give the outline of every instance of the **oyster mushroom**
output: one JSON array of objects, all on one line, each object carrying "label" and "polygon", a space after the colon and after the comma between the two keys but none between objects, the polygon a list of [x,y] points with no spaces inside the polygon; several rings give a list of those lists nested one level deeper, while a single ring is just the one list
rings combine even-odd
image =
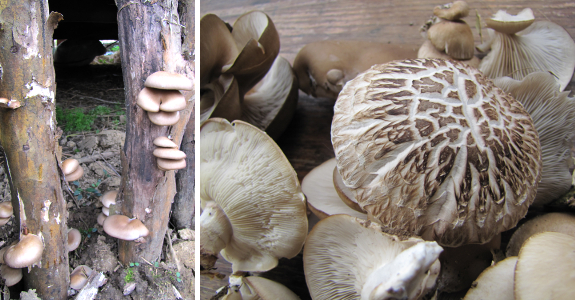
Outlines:
[{"label": "oyster mushroom", "polygon": [[561,92],[559,83],[556,77],[547,72],[534,72],[529,74],[520,81],[507,77],[498,78],[494,80],[495,85],[509,93],[522,104],[531,117],[540,139],[542,158],[542,173],[533,206],[542,206],[558,198],[569,190],[572,182],[571,169],[573,162],[571,156],[571,148],[575,140],[575,103],[575,99],[568,97],[569,92]]},{"label": "oyster mushroom", "polygon": [[[530,73],[535,71],[550,72],[556,76],[560,84],[560,91],[563,91],[571,79],[575,68],[575,43],[567,31],[557,24],[546,21],[533,21],[533,14],[520,14],[515,18],[501,11],[496,14],[496,19],[503,19],[508,21],[494,23],[498,26],[491,25],[487,20],[488,25],[494,29],[488,29],[489,39],[486,45],[482,45],[477,49],[484,50],[490,47],[491,51],[482,60],[479,68],[488,78],[495,78],[503,76],[509,76],[515,79],[520,80]],[[529,26],[529,22],[534,22]]]},{"label": "oyster mushroom", "polygon": [[[283,257],[290,258],[298,254],[301,249],[307,233],[307,221],[305,199],[294,171],[287,159],[272,139],[266,134],[252,125],[241,121],[229,122],[223,119],[210,119],[201,126],[200,179],[200,196],[204,209],[200,217],[201,253],[202,257],[215,257],[219,253],[232,264],[233,271],[266,271],[276,266],[279,258]],[[208,260],[203,266],[210,268],[210,263],[215,262]]]},{"label": "oyster mushroom", "polygon": [[345,215],[334,215],[322,220],[314,226],[305,243],[303,258],[306,280],[312,299],[419,299],[433,289],[440,267],[438,257],[443,249],[435,242],[426,242],[418,238],[412,238],[400,237],[383,232],[381,227],[374,223]]},{"label": "oyster mushroom", "polygon": [[455,1],[451,3],[435,7],[433,11],[434,15],[438,17],[443,19],[452,21],[461,19],[469,15],[469,5],[464,1]]},{"label": "oyster mushroom", "polygon": [[408,45],[394,45],[363,41],[326,40],[311,43],[304,46],[298,53],[294,61],[294,69],[299,81],[299,87],[302,91],[315,97],[323,97],[335,99],[347,81],[352,79],[375,64],[381,64],[394,60],[416,58],[416,48]]},{"label": "oyster mushroom", "polygon": [[371,219],[390,229],[408,232],[422,237],[426,240],[436,240],[440,245],[454,247],[470,243],[486,243],[499,233],[514,227],[523,216],[534,199],[538,181],[541,175],[541,155],[538,137],[530,117],[518,101],[495,86],[477,70],[458,62],[436,59],[416,59],[377,65],[350,81],[341,92],[335,105],[331,134],[339,171],[346,186],[350,188],[359,204]]},{"label": "oyster mushroom", "polygon": [[230,284],[227,295],[222,298],[224,300],[234,300],[251,299],[272,300],[279,299],[286,300],[299,300],[300,298],[293,292],[283,285],[274,281],[262,277],[254,276],[246,276],[246,277],[231,275],[229,279]]},{"label": "oyster mushroom", "polygon": [[2,226],[6,224],[10,219],[13,215],[13,209],[12,205],[10,201],[0,202],[0,226]]},{"label": "oyster mushroom", "polygon": [[33,265],[37,263],[41,260],[42,255],[44,246],[42,240],[39,236],[32,234],[22,235],[19,242],[15,244],[10,246],[5,250],[3,258],[5,264],[12,268],[22,268],[27,267]]},{"label": "oyster mushroom", "polygon": [[431,26],[427,31],[427,36],[428,38],[438,51],[446,53],[451,58],[459,60],[469,60],[473,58],[475,49],[474,44],[474,38],[470,26],[463,20],[450,21],[446,20],[443,20]]},{"label": "oyster mushroom", "polygon": [[499,300],[510,300],[515,299],[513,287],[514,287],[514,276],[516,264],[518,259],[516,255],[508,258],[493,265],[483,271],[466,294],[464,300],[480,300],[484,299]]}]

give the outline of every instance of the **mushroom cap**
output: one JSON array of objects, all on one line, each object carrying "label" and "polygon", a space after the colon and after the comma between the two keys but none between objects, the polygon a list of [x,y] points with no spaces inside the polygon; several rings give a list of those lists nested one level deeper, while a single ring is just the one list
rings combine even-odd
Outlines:
[{"label": "mushroom cap", "polygon": [[102,214],[106,216],[109,216],[109,211],[110,211],[108,207],[102,207]]},{"label": "mushroom cap", "polygon": [[18,283],[22,278],[23,277],[22,270],[21,268],[12,268],[5,264],[0,265],[0,277],[5,280],[4,282],[5,286],[9,287],[14,285]]},{"label": "mushroom cap", "polygon": [[148,116],[151,122],[154,124],[161,126],[168,126],[176,124],[179,121],[180,115],[179,111],[174,112],[170,112],[160,111],[158,112],[148,112]]},{"label": "mushroom cap", "polygon": [[65,176],[65,180],[68,181],[74,181],[78,180],[83,176],[84,172],[82,167],[80,166],[78,166],[73,172],[66,175]]},{"label": "mushroom cap", "polygon": [[70,288],[77,290],[81,290],[87,283],[88,279],[93,271],[91,268],[85,265],[81,265],[77,267],[70,273]]},{"label": "mushroom cap", "polygon": [[155,157],[173,160],[180,160],[186,158],[186,154],[184,152],[174,148],[157,148],[153,150],[153,154]]},{"label": "mushroom cap", "polygon": [[[426,40],[419,49],[418,53],[417,58],[430,58],[451,59],[455,59],[448,55],[444,52],[440,51],[432,44],[430,40]],[[481,60],[477,56],[473,56],[470,60],[459,60],[466,64],[475,68],[478,68]]]},{"label": "mushroom cap", "polygon": [[200,43],[200,50],[202,54],[200,57],[200,85],[202,89],[208,84],[220,76],[222,71],[223,66],[228,65],[234,61],[240,51],[237,46],[229,28],[224,21],[214,14],[205,14],[200,20],[200,36],[204,37]]},{"label": "mushroom cap", "polygon": [[442,51],[454,59],[461,60],[468,60],[473,59],[475,47],[473,34],[469,25],[462,20],[454,21],[449,21],[445,20],[431,26],[427,32],[428,39],[430,40],[437,50]]},{"label": "mushroom cap", "polygon": [[178,145],[170,139],[169,138],[164,136],[159,136],[161,137],[158,137],[153,140],[153,144],[159,147],[170,148],[178,148]]},{"label": "mushroom cap", "polygon": [[542,206],[558,198],[570,190],[572,182],[572,169],[573,161],[571,155],[571,148],[575,140],[575,115],[575,98],[567,97],[570,92],[560,92],[560,86],[557,78],[548,72],[532,72],[520,81],[507,77],[496,78],[493,83],[519,101],[530,115],[539,136],[542,155],[542,174],[537,190],[537,194],[532,206]]},{"label": "mushroom cap", "polygon": [[0,218],[10,218],[13,214],[13,207],[11,202],[10,201],[0,202]]},{"label": "mushroom cap", "polygon": [[146,87],[159,89],[164,90],[182,90],[191,91],[193,88],[193,81],[188,78],[184,75],[176,73],[172,73],[164,71],[157,71],[147,77],[144,86]]},{"label": "mushroom cap", "polygon": [[489,78],[495,78],[503,76],[509,76],[515,79],[520,80],[530,73],[537,71],[550,72],[557,77],[560,84],[560,91],[563,91],[570,81],[575,67],[575,43],[567,31],[558,25],[547,21],[537,21],[524,30],[512,35],[497,32],[493,30],[488,30],[491,41],[491,52],[482,59],[479,69]]},{"label": "mushroom cap", "polygon": [[100,197],[100,200],[104,207],[109,208],[111,204],[116,204],[116,198],[119,191],[120,190],[110,190],[106,192]]},{"label": "mushroom cap", "polygon": [[367,219],[367,215],[351,208],[345,203],[342,200],[338,194],[334,185],[333,174],[337,163],[334,157],[311,170],[303,179],[301,184],[302,190],[305,195],[307,200],[308,208],[317,216],[322,219],[335,214],[344,214],[363,219]]},{"label": "mushroom cap", "polygon": [[28,234],[21,237],[20,241],[16,244],[11,246],[5,251],[4,256],[4,263],[13,268],[22,268],[30,266],[40,261],[42,256],[43,250],[43,243],[40,237],[36,235],[32,234]]},{"label": "mushroom cap", "polygon": [[514,227],[527,211],[534,198],[541,171],[541,155],[538,137],[529,115],[517,101],[494,85],[477,70],[458,62],[436,59],[416,59],[377,65],[350,81],[342,91],[335,105],[331,134],[339,172],[346,186],[350,188],[359,204],[368,214],[370,219],[380,222],[383,226],[412,233],[445,246],[454,247],[469,243],[485,243],[501,232]]},{"label": "mushroom cap", "polygon": [[[273,300],[277,299],[290,300],[299,300],[300,298],[292,291],[283,285],[279,283],[263,277],[255,276],[248,276],[235,279],[238,276],[230,275],[230,288],[227,295],[222,300],[241,299],[250,299]],[[231,284],[233,280],[237,281],[235,286]]]},{"label": "mushroom cap", "polygon": [[177,90],[164,90],[146,87],[145,87],[139,92],[137,100],[137,104],[144,110],[153,112],[157,112],[161,110],[168,112],[173,112],[182,110],[186,107],[187,103],[183,94]]},{"label": "mushroom cap", "polygon": [[452,21],[461,19],[469,15],[469,5],[464,1],[453,1],[455,2],[444,5],[436,6],[433,11],[434,15],[438,17],[443,19]]},{"label": "mushroom cap", "polygon": [[77,170],[78,167],[80,166],[79,161],[73,158],[68,158],[62,162],[62,170],[65,175],[71,174],[72,173]]},{"label": "mushroom cap", "polygon": [[482,272],[472,286],[468,291],[463,300],[480,300],[484,299],[499,300],[515,299],[513,291],[515,267],[518,259],[516,255],[512,257],[509,257],[489,267]]},{"label": "mushroom cap", "polygon": [[[233,271],[266,271],[276,266],[279,258],[283,257],[290,258],[298,254],[302,247],[307,233],[307,222],[305,197],[301,190],[297,176],[290,163],[275,142],[266,134],[252,125],[241,121],[229,122],[223,119],[210,119],[202,125],[200,135],[200,198],[203,203],[215,202],[226,215],[234,233],[229,238],[229,242],[219,253],[231,263]],[[202,223],[202,230],[210,228],[207,223]],[[202,213],[202,219],[208,218]]]},{"label": "mushroom cap", "polygon": [[513,34],[525,29],[531,25],[534,22],[535,18],[531,9],[530,8],[526,8],[516,15],[509,15],[506,11],[500,10],[491,18],[485,20],[488,28],[491,28],[499,32],[507,34]]},{"label": "mushroom cap", "polygon": [[260,129],[265,131],[273,138],[279,137],[287,127],[291,120],[296,109],[298,98],[298,82],[294,72],[290,64],[285,58],[278,56],[263,79],[249,91],[244,97],[242,105],[242,115],[240,119],[254,125]]},{"label": "mushroom cap", "polygon": [[343,202],[352,209],[365,214],[366,212],[362,210],[355,197],[351,190],[345,185],[341,176],[337,170],[337,161],[336,166],[332,172],[333,184],[338,195]]},{"label": "mushroom cap", "polygon": [[68,231],[68,235],[67,250],[70,251],[77,249],[81,242],[81,234],[78,229],[72,228],[71,227]]},{"label": "mushroom cap", "polygon": [[0,218],[0,226],[4,226],[3,225],[7,224],[10,219],[11,218]]},{"label": "mushroom cap", "polygon": [[298,53],[294,61],[293,67],[299,81],[299,87],[302,91],[315,97],[323,97],[336,99],[344,84],[375,64],[380,64],[400,59],[416,58],[417,48],[409,45],[397,45],[363,41],[326,40],[311,43],[304,46]]},{"label": "mushroom cap", "polygon": [[141,237],[147,236],[149,232],[145,225],[141,221],[137,219],[131,219],[126,216],[122,215],[113,215],[108,217],[104,220],[103,227],[104,231],[109,235],[116,238],[124,240],[135,240]]},{"label": "mushroom cap", "polygon": [[158,168],[164,171],[175,170],[184,169],[186,166],[186,160],[185,158],[179,159],[166,159],[158,157],[157,162]]},{"label": "mushroom cap", "polygon": [[518,227],[509,240],[506,251],[506,256],[517,256],[522,246],[527,239],[536,234],[544,232],[558,232],[570,235],[575,237],[575,216],[571,214],[558,212],[548,213],[529,220]]},{"label": "mushroom cap", "polygon": [[[443,249],[434,242],[426,242],[418,238],[400,237],[383,232],[381,227],[374,223],[345,215],[335,215],[326,218],[317,223],[310,233],[305,243],[303,257],[306,282],[313,299],[397,299],[417,299],[426,294],[433,288],[440,268],[438,257]],[[386,298],[381,296],[380,292],[396,291],[401,294]]]},{"label": "mushroom cap", "polygon": [[100,226],[103,226],[104,222],[107,217],[103,212],[99,214],[98,213],[97,222]]},{"label": "mushroom cap", "polygon": [[514,289],[515,295],[515,299],[523,300],[538,299],[571,299],[575,293],[575,286],[572,284],[575,277],[575,238],[566,234],[555,232],[544,232],[531,237],[524,244],[520,251],[515,270]]}]

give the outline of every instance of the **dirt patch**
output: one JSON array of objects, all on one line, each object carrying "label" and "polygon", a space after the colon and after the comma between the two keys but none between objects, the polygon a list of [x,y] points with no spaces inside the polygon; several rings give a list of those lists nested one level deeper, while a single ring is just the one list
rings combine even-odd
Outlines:
[{"label": "dirt patch", "polygon": [[[64,129],[62,136],[58,142],[62,149],[62,160],[71,157],[79,159],[84,170],[84,175],[80,180],[63,185],[69,216],[67,223],[69,228],[76,228],[82,233],[82,241],[79,248],[69,253],[70,272],[79,265],[86,265],[99,272],[103,273],[106,278],[106,283],[100,287],[96,299],[194,299],[194,245],[195,235],[193,230],[187,229],[172,232],[169,239],[165,239],[162,255],[159,261],[139,264],[122,265],[118,260],[118,251],[117,240],[107,235],[97,223],[97,217],[101,210],[100,195],[109,190],[119,189],[121,179],[120,152],[125,139],[125,116],[123,80],[120,64],[114,65],[91,65],[87,67],[56,69],[56,79],[57,83],[56,100],[60,127]],[[0,229],[0,242],[8,243],[17,239],[17,228],[13,219]],[[0,170],[0,202],[11,200],[8,179],[2,166]],[[17,285],[10,289],[11,299],[16,299],[20,293],[21,286]],[[66,126],[73,122],[77,126],[90,125],[80,130],[65,130]],[[70,299],[74,299],[77,292],[69,289]],[[0,290],[4,289],[0,283]]]}]

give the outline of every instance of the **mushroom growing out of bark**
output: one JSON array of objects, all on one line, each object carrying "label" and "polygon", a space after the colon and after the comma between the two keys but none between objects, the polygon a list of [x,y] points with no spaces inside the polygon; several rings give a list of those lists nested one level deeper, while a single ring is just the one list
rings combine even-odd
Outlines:
[{"label": "mushroom growing out of bark", "polygon": [[489,78],[495,78],[503,76],[509,76],[517,80],[521,80],[528,74],[535,71],[550,72],[559,79],[560,91],[563,91],[571,79],[575,68],[575,43],[567,31],[557,24],[547,21],[540,21],[534,22],[533,12],[527,8],[516,16],[509,15],[504,11],[499,11],[491,20],[487,20],[489,38],[487,42],[477,48],[481,51],[487,51],[490,47],[491,51],[482,59],[479,69]]},{"label": "mushroom growing out of bark", "polygon": [[67,181],[75,181],[79,179],[83,176],[84,172],[77,159],[72,158],[68,158],[62,162],[62,170],[64,174],[66,182]]},{"label": "mushroom growing out of bark", "polygon": [[0,203],[0,226],[2,226],[6,224],[10,219],[13,215],[13,209],[12,205],[10,201],[8,201]]},{"label": "mushroom growing out of bark", "polygon": [[269,136],[252,125],[241,121],[229,122],[224,119],[210,119],[202,125],[200,133],[200,159],[200,195],[203,207],[200,219],[200,233],[202,265],[209,270],[218,254],[231,263],[233,271],[266,271],[274,268],[282,257],[291,258],[298,254],[302,247],[307,233],[307,222],[305,198],[302,192],[295,171],[281,150]]},{"label": "mushroom growing out of bark", "polygon": [[153,151],[153,155],[157,158],[157,162],[158,168],[165,171],[172,170],[182,169],[186,167],[186,155],[184,152],[177,149],[177,145],[172,141],[166,137],[158,137],[153,141],[154,145],[159,146]]},{"label": "mushroom growing out of bark", "polygon": [[538,136],[530,117],[518,101],[497,87],[477,70],[459,62],[436,59],[416,59],[377,65],[350,81],[341,92],[335,105],[331,133],[339,172],[346,186],[350,188],[359,204],[369,217],[387,228],[421,236],[424,240],[436,240],[440,245],[454,247],[471,243],[486,243],[499,233],[514,227],[525,215],[529,206],[534,200],[538,182],[541,176],[541,154]]},{"label": "mushroom growing out of bark", "polygon": [[6,98],[0,97],[0,107],[12,109],[20,108],[21,104],[18,100],[11,100]]},{"label": "mushroom growing out of bark", "polygon": [[419,299],[433,290],[440,268],[438,257],[443,249],[435,242],[427,242],[415,237],[398,236],[386,233],[377,224],[345,215],[334,215],[322,220],[314,226],[305,243],[303,258],[307,285],[313,299]]},{"label": "mushroom growing out of bark", "polygon": [[131,241],[140,239],[148,235],[149,231],[141,221],[137,219],[130,219],[129,217],[122,215],[113,215],[106,218],[103,223],[103,228],[106,233],[111,236],[119,239]]},{"label": "mushroom growing out of bark", "polygon": [[542,299],[571,299],[575,293],[575,285],[572,284],[575,274],[575,237],[561,233],[555,232],[543,232],[528,239],[521,248],[515,269],[514,286],[515,299],[529,300]]},{"label": "mushroom growing out of bark", "polygon": [[521,103],[532,119],[539,136],[541,147],[543,165],[541,179],[538,186],[536,197],[532,205],[540,207],[558,198],[570,190],[572,182],[572,173],[573,161],[571,155],[571,148],[575,140],[575,99],[568,97],[569,92],[561,92],[557,78],[548,72],[534,72],[527,75],[520,81],[507,77],[495,78],[494,84],[508,93]]},{"label": "mushroom growing out of bark", "polygon": [[375,64],[382,64],[393,60],[417,58],[417,47],[410,45],[395,45],[364,41],[325,40],[311,43],[304,46],[298,53],[294,61],[294,69],[299,81],[299,87],[302,91],[315,97],[323,97],[335,99],[347,81],[352,79]]},{"label": "mushroom growing out of bark", "polygon": [[44,247],[42,240],[39,236],[30,233],[21,237],[19,242],[15,244],[10,246],[5,250],[3,258],[5,264],[12,268],[22,268],[30,266],[38,263],[41,259]]}]

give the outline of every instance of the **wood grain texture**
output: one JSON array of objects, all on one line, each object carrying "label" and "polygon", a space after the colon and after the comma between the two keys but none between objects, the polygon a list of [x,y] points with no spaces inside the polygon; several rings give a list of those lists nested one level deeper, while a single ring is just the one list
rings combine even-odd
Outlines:
[{"label": "wood grain texture", "polygon": [[[418,48],[424,41],[419,29],[432,15],[433,7],[450,1],[396,0],[358,1],[294,0],[289,1],[269,0],[237,0],[233,1],[211,0],[200,0],[200,16],[211,12],[231,24],[243,13],[253,10],[262,10],[272,19],[279,33],[281,45],[280,54],[289,60],[292,65],[298,51],[307,44],[316,41],[331,39],[350,40],[361,40],[386,43],[411,45]],[[333,100],[312,98],[301,92],[296,113],[286,131],[277,141],[296,171],[300,180],[313,168],[334,156],[330,138],[330,127],[333,114]],[[467,1],[471,9],[470,15],[464,19],[472,28],[476,44],[480,43],[479,31],[475,28],[476,18],[475,10],[484,20],[501,9],[514,15],[528,6],[532,9],[537,20],[549,20],[565,28],[571,36],[575,37],[575,3],[562,1],[501,1]],[[227,282],[227,278],[220,280],[210,280],[202,276],[200,293],[202,299],[209,299],[217,289]],[[305,286],[289,283],[286,278],[283,282],[305,300],[309,297]],[[227,275],[229,268],[225,262],[218,261],[218,271]],[[573,90],[573,80],[566,90]],[[487,35],[486,29],[482,29],[482,35]]]}]

